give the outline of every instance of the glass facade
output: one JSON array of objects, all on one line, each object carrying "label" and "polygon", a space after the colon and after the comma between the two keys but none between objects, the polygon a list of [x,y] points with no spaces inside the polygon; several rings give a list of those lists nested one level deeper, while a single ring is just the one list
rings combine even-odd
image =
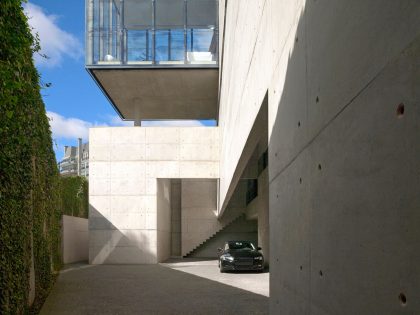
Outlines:
[{"label": "glass facade", "polygon": [[117,65],[145,67],[179,65],[185,67],[198,65],[212,67],[217,67],[218,63],[218,0],[87,0],[86,13],[86,66],[113,66]]}]

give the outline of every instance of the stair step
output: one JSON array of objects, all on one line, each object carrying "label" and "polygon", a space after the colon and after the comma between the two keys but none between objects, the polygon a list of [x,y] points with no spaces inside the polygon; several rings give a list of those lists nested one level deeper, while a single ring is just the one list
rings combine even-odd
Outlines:
[{"label": "stair step", "polygon": [[187,257],[190,255],[200,247],[206,243],[211,239],[221,232],[227,227],[236,221],[244,216],[244,213],[241,213],[240,215],[232,220],[209,237],[204,241],[200,243],[200,244],[196,246],[191,250],[186,253],[184,257],[186,258]]}]

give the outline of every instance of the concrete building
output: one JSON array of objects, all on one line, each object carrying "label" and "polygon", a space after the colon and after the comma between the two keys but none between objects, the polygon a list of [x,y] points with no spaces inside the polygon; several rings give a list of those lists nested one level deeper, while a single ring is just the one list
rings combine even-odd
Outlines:
[{"label": "concrete building", "polygon": [[92,128],[90,132],[90,263],[156,263],[172,256],[189,255],[205,256],[224,238],[248,237],[256,239],[270,263],[270,313],[276,314],[414,314],[420,311],[420,175],[420,153],[418,137],[420,133],[420,18],[420,2],[416,0],[399,1],[249,0],[125,0],[121,1],[87,0],[87,69],[123,119],[138,121],[152,119],[216,119],[217,127],[203,128]]},{"label": "concrete building", "polygon": [[82,143],[82,139],[80,137],[78,140],[78,146],[65,146],[63,159],[58,163],[59,171],[62,176],[82,176],[88,178],[89,176],[89,143]]}]

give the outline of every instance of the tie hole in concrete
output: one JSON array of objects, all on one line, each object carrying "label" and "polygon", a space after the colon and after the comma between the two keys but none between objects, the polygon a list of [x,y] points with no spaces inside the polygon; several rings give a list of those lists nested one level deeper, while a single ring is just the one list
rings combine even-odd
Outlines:
[{"label": "tie hole in concrete", "polygon": [[404,109],[404,104],[402,103],[400,103],[397,107],[396,113],[398,118],[399,118],[403,117],[405,108]]},{"label": "tie hole in concrete", "polygon": [[400,293],[399,296],[399,300],[402,306],[405,306],[407,303],[407,301],[406,297],[404,293]]}]

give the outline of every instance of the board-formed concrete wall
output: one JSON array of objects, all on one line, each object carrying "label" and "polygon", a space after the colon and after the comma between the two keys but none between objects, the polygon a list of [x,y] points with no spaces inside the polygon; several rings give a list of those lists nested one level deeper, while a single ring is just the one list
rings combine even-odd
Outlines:
[{"label": "board-formed concrete wall", "polygon": [[[186,127],[182,128],[168,127],[115,127],[113,128],[91,128],[89,137],[90,145],[90,157],[89,200],[90,204],[89,223],[89,261],[93,264],[101,264],[105,263],[116,264],[155,263],[167,256],[168,246],[158,254],[157,197],[157,179],[182,178],[219,178],[219,161],[218,132],[216,127]],[[160,236],[165,237],[167,228],[162,227]]]},{"label": "board-formed concrete wall", "polygon": [[220,111],[219,125],[221,130],[220,203],[223,205],[253,122],[268,91],[270,243],[270,313],[275,314],[414,314],[420,310],[420,218],[420,202],[420,153],[418,136],[420,132],[420,80],[419,67],[420,45],[420,2],[416,0],[398,1],[364,0],[349,1],[303,0],[261,0],[227,1],[221,0],[220,7],[221,21],[225,20],[223,50],[221,72]]}]

